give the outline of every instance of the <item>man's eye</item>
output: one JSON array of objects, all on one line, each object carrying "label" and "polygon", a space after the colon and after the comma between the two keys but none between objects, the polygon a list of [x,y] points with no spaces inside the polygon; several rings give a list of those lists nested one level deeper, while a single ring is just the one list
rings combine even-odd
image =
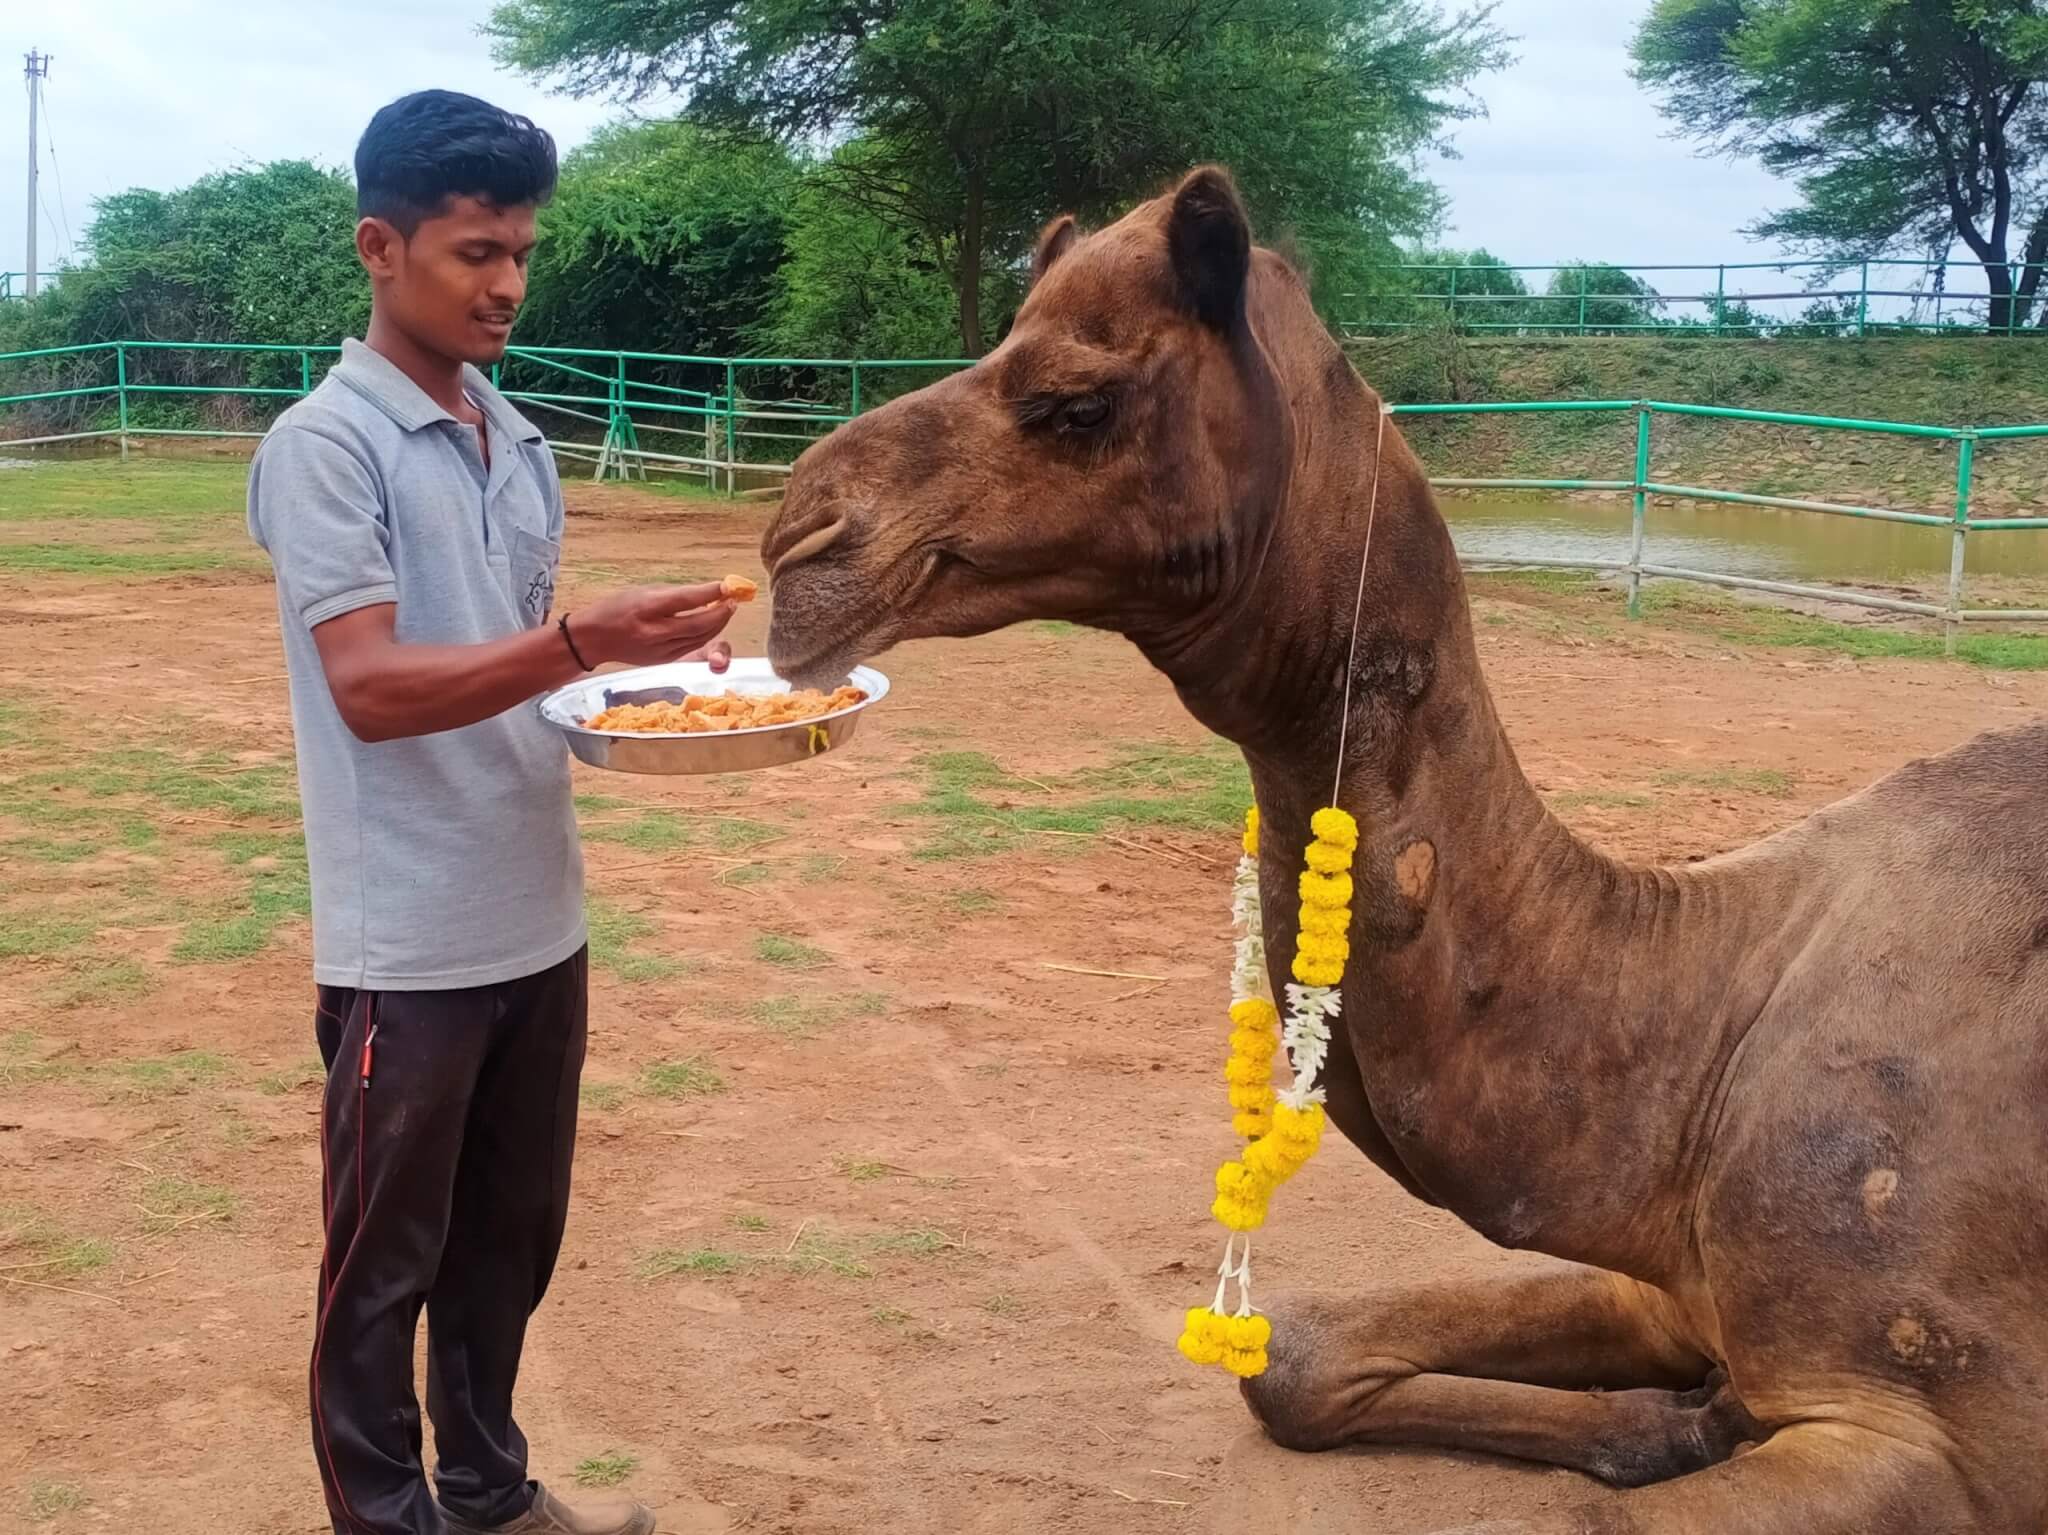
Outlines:
[{"label": "man's eye", "polygon": [[1064,428],[1077,431],[1087,431],[1097,429],[1106,422],[1110,414],[1110,401],[1100,394],[1089,394],[1076,397],[1066,402],[1061,411],[1061,423]]}]

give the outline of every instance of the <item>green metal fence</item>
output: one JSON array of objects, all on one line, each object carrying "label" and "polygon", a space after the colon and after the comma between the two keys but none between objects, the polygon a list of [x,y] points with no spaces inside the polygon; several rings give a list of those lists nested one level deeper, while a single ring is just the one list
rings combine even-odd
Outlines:
[{"label": "green metal fence", "polygon": [[[1958,428],[1644,400],[1395,405],[1400,417],[1586,413],[1635,416],[1634,461],[1611,478],[1433,478],[1437,488],[1572,492],[1626,492],[1634,504],[1629,547],[1602,561],[1485,557],[1472,564],[1626,571],[1630,615],[1639,613],[1643,579],[1668,578],[1824,600],[1941,621],[1952,638],[1965,624],[1994,621],[2048,623],[2048,610],[1965,606],[1967,547],[1971,536],[2048,530],[2048,515],[1999,517],[1971,513],[1972,482],[1980,444],[2048,438],[2048,424]],[[970,364],[956,359],[872,359],[715,358],[592,349],[513,347],[498,372],[508,397],[574,425],[550,441],[563,458],[591,465],[594,479],[644,477],[651,471],[692,475],[732,492],[750,476],[772,486],[804,445],[902,389]],[[1947,601],[1938,603],[1659,564],[1644,557],[1652,498],[1743,505],[1946,529],[1952,548]],[[339,347],[147,341],[0,354],[0,389],[11,365],[84,369],[79,382],[0,395],[0,414],[17,407],[69,402],[112,415],[109,423],[37,436],[0,437],[0,449],[117,438],[124,456],[133,440],[144,437],[255,438],[256,428],[167,425],[147,419],[147,408],[163,399],[199,396],[278,406],[306,395]],[[1652,477],[1654,425],[1661,418],[1691,418],[1948,442],[1957,445],[1953,499],[1937,511],[1865,506],[1664,482]],[[261,360],[278,383],[163,382],[163,359],[227,355]],[[642,435],[673,441],[674,452],[644,445]]]},{"label": "green metal fence", "polygon": [[[1571,335],[1692,332],[1722,336],[1952,333],[2048,336],[2039,321],[2048,314],[2048,292],[2011,304],[1995,326],[1988,291],[1950,291],[1951,272],[1982,284],[1985,270],[1975,264],[1879,259],[1849,264],[1814,261],[1622,266],[1603,263],[1569,263],[1544,266],[1419,262],[1374,267],[1375,291],[1351,295],[1346,328],[1358,333],[1394,333],[1448,325],[1474,334]],[[2025,287],[2029,276],[2048,290],[2048,264],[2011,263],[2006,269],[2015,294]],[[1800,302],[1808,308],[1798,316],[1760,314],[1755,305]],[[1682,274],[1691,291],[1663,292],[1673,274]],[[1806,275],[1796,288],[1759,280]],[[1524,280],[1547,273],[1546,284]]]}]

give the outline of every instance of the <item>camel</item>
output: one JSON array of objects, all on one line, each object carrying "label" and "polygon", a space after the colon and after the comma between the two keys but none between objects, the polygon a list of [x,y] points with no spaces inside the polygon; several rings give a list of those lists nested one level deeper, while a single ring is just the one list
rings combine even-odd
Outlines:
[{"label": "camel", "polygon": [[1062,218],[1040,237],[1028,298],[1003,344],[974,367],[850,422],[800,459],[762,547],[772,578],[771,656],[786,676],[824,686],[899,642],[1059,618],[1123,634],[1167,677],[1195,718],[1242,749],[1265,823],[1260,870],[1268,955],[1293,953],[1300,849],[1334,779],[1361,554],[1373,519],[1340,800],[1364,828],[1342,1020],[1323,1079],[1332,1123],[1403,1188],[1500,1244],[1555,1259],[1534,1276],[1278,1304],[1270,1369],[1243,1386],[1254,1419],[1290,1450],[1398,1444],[1454,1448],[1573,1468],[1628,1492],[1463,1529],[1532,1535],[2041,1535],[2048,1515],[2048,851],[2048,724],[1989,734],[1904,769],[1758,844],[1681,869],[1627,867],[1574,838],[1523,777],[1480,672],[1460,566],[1419,462],[1316,316],[1295,266],[1255,243],[1228,173],[1207,167],[1098,233]]}]

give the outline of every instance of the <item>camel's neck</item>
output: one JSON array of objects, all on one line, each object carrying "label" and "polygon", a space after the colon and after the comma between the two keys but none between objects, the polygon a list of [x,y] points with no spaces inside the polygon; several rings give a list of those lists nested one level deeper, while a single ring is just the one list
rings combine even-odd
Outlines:
[{"label": "camel's neck", "polygon": [[1415,458],[1387,426],[1376,512],[1371,507],[1378,405],[1364,392],[1308,447],[1261,569],[1245,583],[1234,610],[1155,658],[1199,718],[1245,748],[1265,823],[1268,938],[1282,980],[1294,933],[1293,887],[1311,813],[1330,798],[1343,719],[1344,675],[1368,515],[1374,523],[1338,801],[1361,822],[1353,959],[1344,992],[1349,1050],[1332,1057],[1331,1110],[1351,1139],[1414,1189],[1453,1209],[1493,1239],[1661,1278],[1681,1275],[1690,1249],[1688,1218],[1722,1068],[1768,982],[1739,958],[1763,939],[1747,931],[1746,908],[1695,877],[1623,867],[1579,842],[1548,811],[1519,768],[1480,672],[1456,557]]}]

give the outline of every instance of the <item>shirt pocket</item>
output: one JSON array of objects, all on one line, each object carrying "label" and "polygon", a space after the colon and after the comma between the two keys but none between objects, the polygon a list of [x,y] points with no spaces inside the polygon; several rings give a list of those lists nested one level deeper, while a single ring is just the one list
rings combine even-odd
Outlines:
[{"label": "shirt pocket", "polygon": [[536,627],[546,622],[552,608],[561,550],[560,541],[546,538],[522,528],[513,531],[510,553],[513,601],[527,627]]}]

